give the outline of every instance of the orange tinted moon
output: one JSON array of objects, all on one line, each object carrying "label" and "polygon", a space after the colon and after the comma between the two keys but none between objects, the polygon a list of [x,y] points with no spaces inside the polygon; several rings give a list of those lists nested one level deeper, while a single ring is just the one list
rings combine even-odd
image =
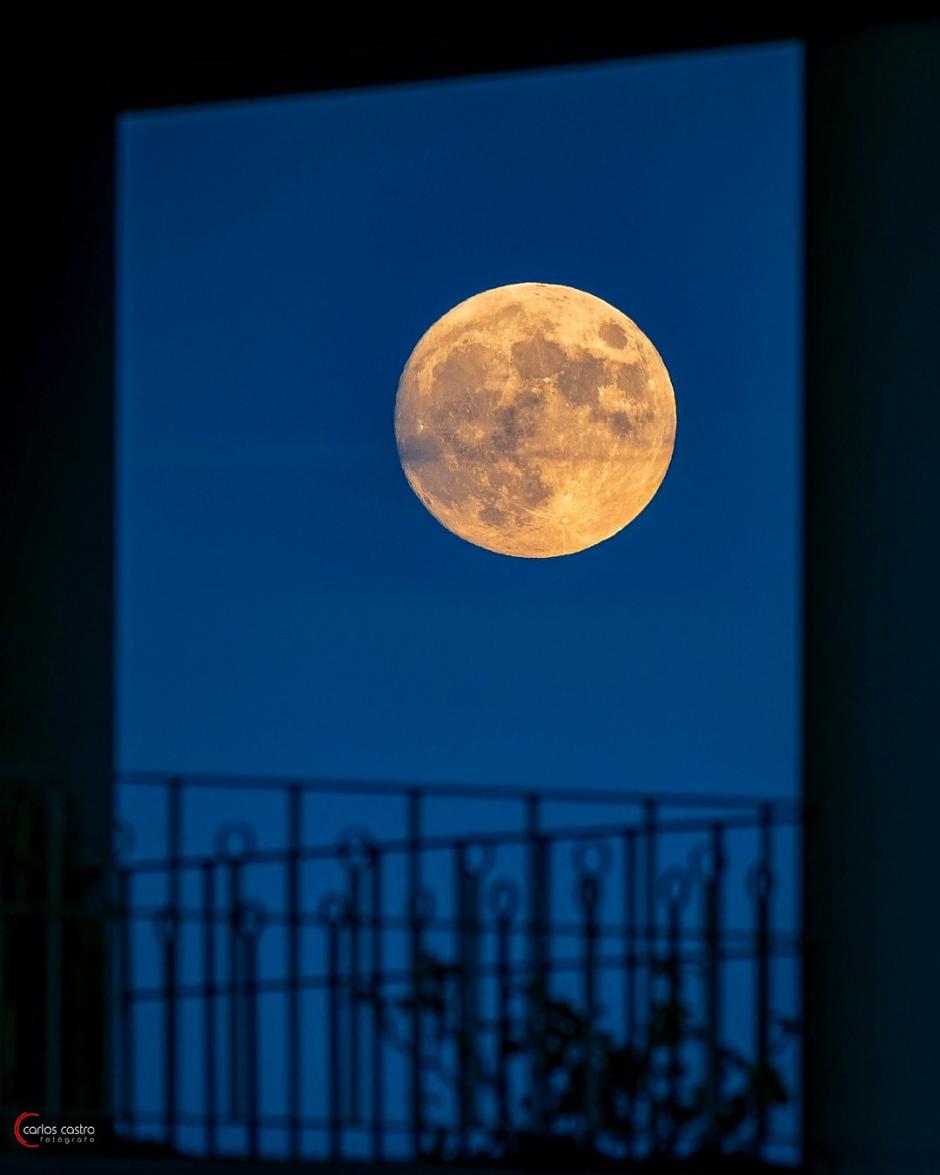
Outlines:
[{"label": "orange tinted moon", "polygon": [[446,313],[419,340],[400,377],[394,424],[401,462],[409,484],[433,516],[448,529],[473,544],[506,555],[538,559],[575,553],[610,538],[633,520],[655,496],[672,458],[677,411],[670,377],[655,347],[631,319],[601,299],[571,287],[538,283],[522,283],[495,288],[473,296]]}]

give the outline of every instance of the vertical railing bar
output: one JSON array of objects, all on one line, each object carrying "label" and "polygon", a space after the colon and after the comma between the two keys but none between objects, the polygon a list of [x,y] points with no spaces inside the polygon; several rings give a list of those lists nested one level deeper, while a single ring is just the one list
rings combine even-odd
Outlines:
[{"label": "vertical railing bar", "polygon": [[229,1074],[228,1090],[229,1094],[229,1117],[233,1119],[244,1117],[244,1082],[241,1019],[242,981],[239,945],[239,923],[241,904],[241,867],[238,860],[231,859],[228,868],[228,908],[226,921],[228,944],[228,1042],[227,1054]]},{"label": "vertical railing bar", "polygon": [[[635,831],[631,829],[626,832],[624,840],[624,890],[625,932],[624,1021],[626,1042],[635,1054],[637,1046],[637,847]],[[632,1158],[635,1152],[636,1130],[635,1114],[636,1110],[635,1098],[631,1094],[627,1103],[628,1124],[626,1141],[627,1157]]]},{"label": "vertical railing bar", "polygon": [[[112,1110],[114,1127],[116,1132],[126,1125],[127,1114],[126,1095],[122,1080],[125,1054],[124,995],[126,984],[124,977],[124,956],[121,926],[123,919],[123,869],[118,863],[118,854],[113,851],[113,900],[109,911],[110,929],[108,940],[111,949],[109,957],[110,967],[109,992],[114,1008],[114,1024],[110,1032],[109,1103]],[[3,963],[2,937],[5,914],[2,898],[2,877],[0,877],[0,1112],[3,1107],[4,1068],[3,1013],[4,1004],[2,987]]]},{"label": "vertical railing bar", "polygon": [[623,872],[624,884],[623,897],[624,919],[624,978],[623,993],[624,1001],[623,1016],[625,1040],[632,1048],[635,1044],[636,1018],[636,876],[636,832],[631,829],[623,835]]},{"label": "vertical railing bar", "polygon": [[421,919],[419,906],[421,899],[421,872],[420,845],[422,834],[422,793],[418,788],[408,792],[408,879],[411,952],[412,1001],[410,1099],[412,1148],[416,1160],[423,1151],[424,1120],[423,1091],[423,1051],[420,979],[422,946]]},{"label": "vertical railing bar", "polygon": [[53,1117],[61,1114],[62,1082],[62,943],[63,933],[62,910],[64,880],[64,787],[56,781],[47,787],[46,846],[45,996],[44,1021],[44,1047],[45,1061],[44,1084],[44,1109]]},{"label": "vertical railing bar", "polygon": [[498,1116],[501,1139],[505,1146],[508,1142],[510,1132],[509,1079],[510,1034],[512,1029],[510,1001],[511,966],[510,947],[510,916],[507,912],[497,911],[498,1022],[499,1040],[498,1044],[497,1095]]},{"label": "vertical railing bar", "polygon": [[[644,891],[645,921],[644,936],[646,957],[644,970],[646,989],[646,1021],[645,1044],[652,1059],[652,1051],[650,1031],[654,1022],[656,998],[657,913],[656,904],[656,879],[658,867],[658,826],[659,804],[654,800],[647,800],[644,805]],[[648,1127],[651,1144],[655,1144],[659,1127],[656,1106],[656,1089],[651,1075],[648,1100]]]},{"label": "vertical railing bar", "polygon": [[755,887],[756,909],[755,949],[756,959],[756,1023],[755,1027],[756,1063],[759,1080],[758,1089],[761,1091],[756,1108],[755,1137],[754,1142],[756,1154],[762,1158],[767,1136],[768,1122],[768,1107],[763,1092],[766,1088],[770,1059],[770,953],[772,870],[772,807],[763,803],[760,808],[760,862]]},{"label": "vertical railing bar", "polygon": [[455,929],[455,946],[458,1016],[457,1072],[458,1114],[457,1143],[457,1154],[462,1157],[466,1152],[470,1125],[469,1100],[470,1065],[469,1052],[471,1046],[469,1018],[469,989],[468,926],[466,845],[462,842],[457,842],[454,847],[454,891],[456,904]]},{"label": "vertical railing bar", "polygon": [[117,907],[118,929],[117,957],[119,962],[118,989],[119,993],[120,1039],[118,1118],[132,1133],[136,1117],[134,1038],[133,961],[132,937],[133,931],[131,876],[129,869],[121,868],[117,875]]},{"label": "vertical railing bar", "polygon": [[169,865],[170,870],[168,879],[169,893],[168,905],[171,913],[178,914],[180,903],[180,880],[179,863],[182,855],[183,815],[183,785],[181,779],[173,777],[168,781],[167,794],[167,834]]},{"label": "vertical railing bar", "polygon": [[204,1012],[203,1038],[204,1066],[205,1134],[206,1151],[209,1156],[216,1155],[218,1148],[218,1123],[217,1034],[216,1030],[217,996],[215,895],[215,864],[207,860],[202,870]]},{"label": "vertical railing bar", "polygon": [[658,803],[654,800],[648,800],[644,806],[645,873],[644,884],[647,996],[648,1012],[648,1024],[652,1023],[655,1000],[655,971],[657,940],[657,923],[656,878],[658,866]]},{"label": "vertical railing bar", "polygon": [[289,852],[286,863],[287,953],[287,970],[288,974],[286,1019],[287,1037],[287,1072],[288,1146],[289,1156],[295,1160],[300,1157],[301,1143],[300,1121],[301,1115],[301,1011],[300,988],[300,854],[303,830],[303,789],[297,784],[292,784],[288,792],[287,820]]},{"label": "vertical railing bar", "polygon": [[381,1161],[384,1157],[384,1056],[382,1035],[384,1024],[382,913],[382,860],[380,850],[374,849],[372,853],[372,994],[373,1000],[371,1068],[372,1072],[372,1156],[374,1161]]},{"label": "vertical railing bar", "polygon": [[545,1128],[546,1059],[543,1046],[546,994],[546,908],[548,897],[545,864],[545,844],[541,831],[541,816],[540,799],[536,794],[526,798],[526,824],[529,865],[528,889],[529,949],[528,1045],[530,1066],[530,1092],[531,1126],[535,1134],[542,1134]]},{"label": "vertical railing bar", "polygon": [[328,1016],[329,1020],[327,1045],[328,1081],[329,1145],[330,1159],[335,1162],[341,1161],[342,1152],[341,1075],[340,1014],[340,925],[334,918],[327,927],[328,944],[327,957],[328,979]]},{"label": "vertical railing bar", "polygon": [[583,1108],[587,1141],[591,1150],[595,1149],[599,1124],[599,1076],[596,1065],[595,1048],[597,1010],[596,981],[598,879],[594,874],[582,877],[581,897],[583,913],[583,995],[585,1011],[583,1031],[584,1069]]},{"label": "vertical railing bar", "polygon": [[458,1153],[462,1154],[468,1149],[471,1129],[476,1125],[478,1113],[478,1084],[476,1036],[479,1018],[479,907],[480,887],[479,876],[470,868],[468,844],[459,841],[455,846],[456,946],[458,997]]},{"label": "vertical railing bar", "polygon": [[706,1090],[707,1146],[716,1151],[720,1144],[720,1109],[722,1070],[720,1047],[721,1021],[721,944],[720,940],[721,898],[721,887],[724,863],[723,827],[717,824],[712,826],[710,841],[711,867],[706,883]]},{"label": "vertical railing bar", "polygon": [[177,1017],[175,977],[176,973],[176,953],[175,930],[169,916],[163,925],[163,973],[162,992],[164,1017],[163,1084],[164,1134],[167,1145],[175,1149],[177,1117],[177,1092],[176,1081],[177,1059]]},{"label": "vertical railing bar", "polygon": [[[674,1015],[678,1016],[681,1005],[682,978],[681,971],[681,907],[679,897],[673,894],[669,903],[669,967],[670,1003]],[[681,1090],[681,1034],[676,1030],[670,1044],[668,1077],[670,1105],[674,1107],[679,1106]],[[678,1126],[674,1120],[670,1125],[674,1132]]]},{"label": "vertical railing bar", "polygon": [[245,1016],[245,1068],[247,1135],[247,1150],[249,1158],[258,1159],[260,1150],[259,1111],[259,1087],[260,1069],[259,1064],[257,959],[260,928],[253,912],[248,912],[248,918],[252,920],[242,926],[242,939]]},{"label": "vertical railing bar", "polygon": [[164,950],[164,991],[165,1007],[164,1030],[164,1131],[168,1145],[175,1150],[178,1119],[178,1022],[176,998],[178,979],[178,961],[177,938],[179,927],[180,899],[180,859],[182,855],[182,780],[173,777],[168,783],[167,794],[168,886],[167,921],[165,927]]},{"label": "vertical railing bar", "polygon": [[465,877],[466,894],[465,907],[467,928],[466,951],[466,961],[468,980],[466,991],[467,997],[467,1040],[466,1044],[467,1102],[466,1108],[468,1130],[477,1125],[479,1113],[479,1057],[477,1037],[480,1020],[480,876],[469,868],[469,862]]},{"label": "vertical railing bar", "polygon": [[361,1006],[361,898],[362,882],[360,864],[357,860],[349,869],[348,937],[349,963],[345,988],[349,1033],[347,1057],[348,1061],[348,1102],[346,1116],[350,1122],[358,1124],[361,1120]]}]

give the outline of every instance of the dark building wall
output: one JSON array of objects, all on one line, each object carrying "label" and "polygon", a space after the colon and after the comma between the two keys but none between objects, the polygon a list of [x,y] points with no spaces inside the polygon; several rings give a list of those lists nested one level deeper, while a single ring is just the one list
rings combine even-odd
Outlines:
[{"label": "dark building wall", "polygon": [[937,860],[939,827],[937,742],[936,578],[928,569],[936,548],[938,400],[938,68],[940,45],[936,26],[907,25],[812,43],[808,55],[806,602],[806,797],[809,807],[806,846],[806,1141],[820,1171],[836,1170],[851,1175],[926,1175],[940,1170],[940,1120],[935,1105],[940,1048]]},{"label": "dark building wall", "polygon": [[[39,93],[15,105],[5,131],[6,186],[15,199],[7,228],[6,267],[10,330],[0,423],[0,508],[3,560],[0,582],[0,853],[4,899],[21,903],[48,900],[59,883],[87,910],[99,909],[105,892],[107,854],[111,843],[113,475],[113,120],[109,112],[59,98],[47,104]],[[104,1099],[103,942],[101,924],[61,928],[21,913],[4,921],[3,1102],[65,1100],[94,1107]],[[50,978],[84,968],[85,983],[47,986],[44,959],[48,947],[53,962]],[[60,1013],[67,1048],[56,1045]],[[49,854],[50,834],[61,846]]]}]

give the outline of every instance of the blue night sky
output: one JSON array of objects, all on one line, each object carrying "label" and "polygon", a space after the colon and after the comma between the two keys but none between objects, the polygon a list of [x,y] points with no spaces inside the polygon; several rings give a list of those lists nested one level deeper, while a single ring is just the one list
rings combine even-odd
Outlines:
[{"label": "blue night sky", "polygon": [[[587,784],[647,791],[795,792],[797,765],[801,179],[800,50],[779,46],[500,77],[127,116],[120,127],[119,302],[119,766],[130,768],[555,785]],[[421,333],[456,302],[489,287],[526,280],[580,286],[619,307],[648,334],[668,364],[680,418],[673,465],[652,505],[619,536],[579,555],[549,560],[508,559],[469,545],[439,526],[409,489],[399,465],[392,424],[397,377]]]}]

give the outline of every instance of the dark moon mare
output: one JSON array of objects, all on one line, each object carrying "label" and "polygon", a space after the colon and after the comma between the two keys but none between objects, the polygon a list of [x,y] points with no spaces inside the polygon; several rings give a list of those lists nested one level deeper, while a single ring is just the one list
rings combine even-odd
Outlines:
[{"label": "dark moon mare", "polygon": [[433,516],[452,532],[477,545],[501,554],[537,558],[571,554],[614,536],[648,505],[665,476],[673,451],[676,422],[675,398],[666,368],[651,342],[630,319],[598,297],[566,286],[524,283],[488,290],[461,303],[436,322],[418,342],[400,378],[394,420],[400,457],[408,482]]}]

